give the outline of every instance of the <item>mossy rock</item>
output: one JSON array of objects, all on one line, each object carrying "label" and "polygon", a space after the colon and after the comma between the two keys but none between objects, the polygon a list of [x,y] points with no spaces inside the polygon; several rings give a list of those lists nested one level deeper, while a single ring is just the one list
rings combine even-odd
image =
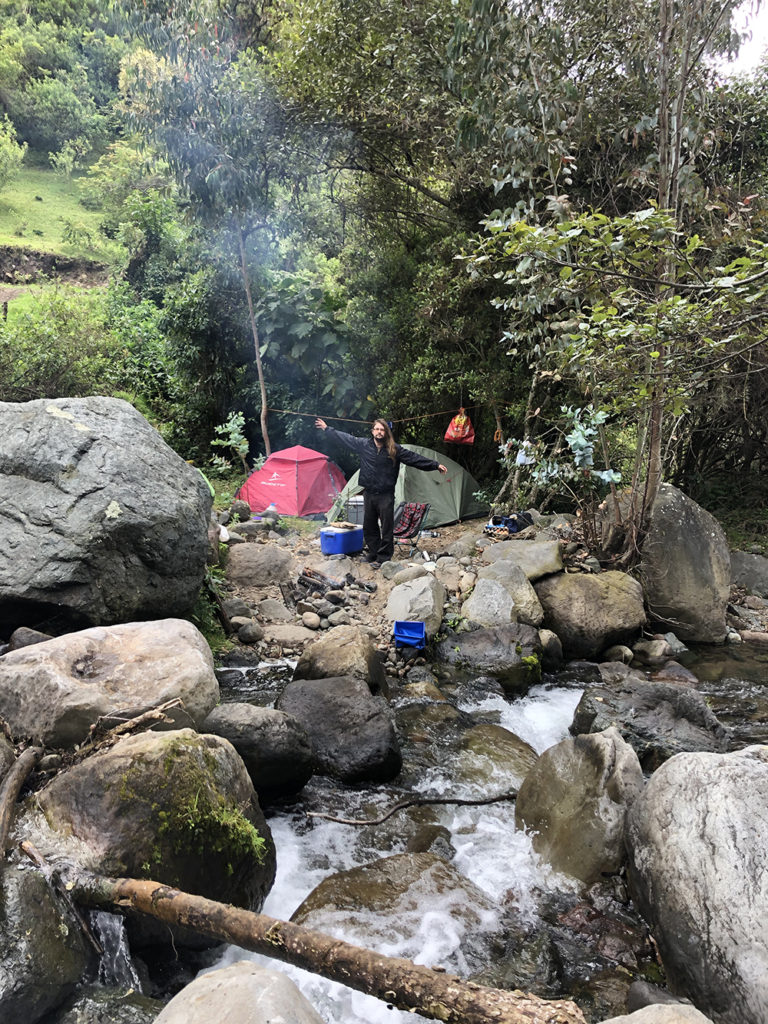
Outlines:
[{"label": "mossy rock", "polygon": [[244,764],[228,740],[186,729],[167,733],[146,733],[121,740],[113,748],[90,758],[57,777],[41,795],[40,804],[52,828],[73,834],[84,843],[84,867],[105,875],[149,878],[207,898],[258,911],[274,879],[275,855],[271,835]]}]

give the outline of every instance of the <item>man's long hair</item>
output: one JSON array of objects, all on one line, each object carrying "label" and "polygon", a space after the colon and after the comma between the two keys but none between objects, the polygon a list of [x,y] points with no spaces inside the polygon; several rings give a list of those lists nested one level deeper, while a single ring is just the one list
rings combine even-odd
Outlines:
[{"label": "man's long hair", "polygon": [[391,430],[387,421],[381,418],[377,418],[372,425],[374,426],[378,424],[384,427],[385,431],[385,445],[388,455],[393,462],[395,462],[397,457],[396,443]]}]

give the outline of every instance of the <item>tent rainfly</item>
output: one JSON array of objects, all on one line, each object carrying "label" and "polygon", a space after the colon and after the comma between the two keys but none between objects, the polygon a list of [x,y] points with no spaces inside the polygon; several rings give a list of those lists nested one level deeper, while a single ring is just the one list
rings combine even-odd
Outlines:
[{"label": "tent rainfly", "polygon": [[[427,518],[423,525],[427,529],[445,525],[467,519],[489,515],[489,505],[477,501],[472,494],[480,489],[477,481],[455,461],[434,450],[413,444],[405,444],[405,448],[444,464],[449,471],[444,476],[436,471],[426,472],[401,464],[395,492],[395,506],[404,501],[429,503],[431,507]],[[361,493],[362,489],[358,483],[359,472],[355,472],[326,516],[328,523],[346,517],[346,505],[349,499]]]},{"label": "tent rainfly", "polygon": [[254,471],[240,489],[237,497],[248,502],[253,513],[261,513],[274,504],[277,512],[284,515],[303,516],[327,513],[347,481],[342,472],[326,455],[302,446],[295,446],[271,454],[260,469]]}]

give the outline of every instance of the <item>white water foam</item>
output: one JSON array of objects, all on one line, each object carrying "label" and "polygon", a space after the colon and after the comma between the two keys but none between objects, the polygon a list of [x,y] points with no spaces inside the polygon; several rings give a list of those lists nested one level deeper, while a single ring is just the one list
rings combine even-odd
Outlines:
[{"label": "white water foam", "polygon": [[[514,829],[514,805],[502,803],[477,807],[445,806],[438,809],[438,821],[451,832],[455,853],[454,867],[492,898],[498,908],[514,905],[523,916],[531,919],[535,913],[534,888],[569,887],[569,880],[552,872],[533,850],[529,836]],[[277,851],[277,878],[264,906],[264,914],[287,920],[307,895],[328,875],[373,861],[383,854],[360,844],[358,834],[353,841],[349,826],[314,818],[311,826],[297,829],[295,817],[282,815],[269,819]],[[368,913],[324,915],[322,931],[389,956],[405,957],[423,965],[447,965],[460,970],[463,929],[447,900],[436,907],[434,897],[415,906],[411,900],[384,916]],[[419,1015],[386,1008],[386,1003],[309,973],[230,946],[216,966],[221,967],[243,959],[279,969],[291,977],[327,1024],[405,1024],[426,1020]],[[539,753],[565,736],[582,691],[539,686],[514,704],[495,696],[461,708],[471,712],[492,711],[500,716],[500,724],[530,744]],[[419,788],[421,795],[479,796],[451,778],[450,765],[427,773]],[[490,914],[482,923],[482,929],[494,930],[496,922]]]}]

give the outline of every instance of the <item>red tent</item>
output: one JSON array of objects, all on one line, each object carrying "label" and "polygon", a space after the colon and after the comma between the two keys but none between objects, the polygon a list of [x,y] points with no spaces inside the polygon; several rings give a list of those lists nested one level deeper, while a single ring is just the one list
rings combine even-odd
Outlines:
[{"label": "red tent", "polygon": [[239,498],[248,502],[253,512],[260,513],[273,504],[277,512],[286,515],[302,516],[327,512],[346,483],[343,473],[326,455],[301,446],[295,446],[271,454],[260,469],[253,472],[237,494]]}]

